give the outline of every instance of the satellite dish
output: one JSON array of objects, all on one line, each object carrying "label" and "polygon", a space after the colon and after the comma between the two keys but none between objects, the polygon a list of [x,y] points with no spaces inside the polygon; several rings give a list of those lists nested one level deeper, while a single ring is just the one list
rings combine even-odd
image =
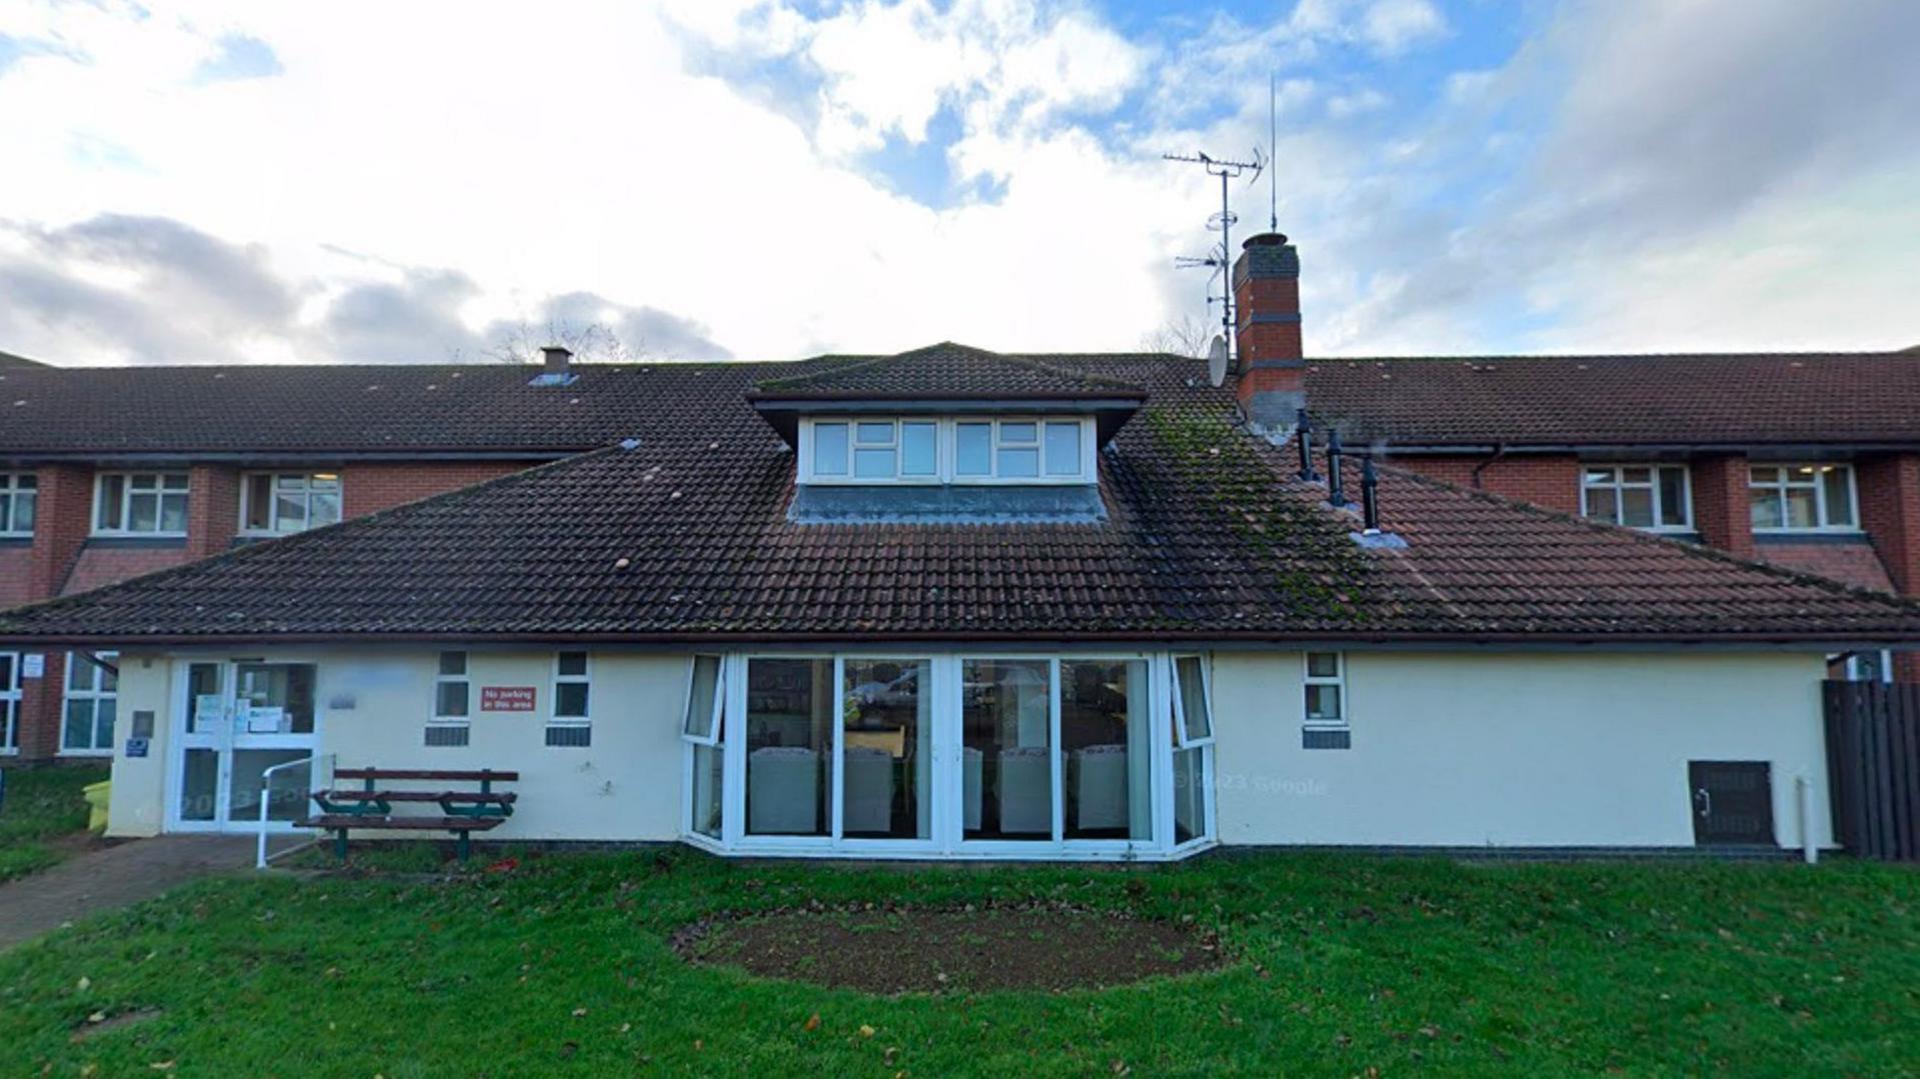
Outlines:
[{"label": "satellite dish", "polygon": [[1217,387],[1224,383],[1228,364],[1228,347],[1224,335],[1215,335],[1208,351],[1208,373],[1210,384]]}]

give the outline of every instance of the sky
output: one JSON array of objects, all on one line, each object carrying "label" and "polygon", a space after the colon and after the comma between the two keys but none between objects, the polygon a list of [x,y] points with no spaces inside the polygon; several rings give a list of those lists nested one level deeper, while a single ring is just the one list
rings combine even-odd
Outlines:
[{"label": "sky", "polygon": [[1272,160],[1266,175],[1232,185],[1237,241],[1276,218],[1300,249],[1305,341],[1311,356],[1900,348],[1920,343],[1919,5],[1908,0],[1322,0],[1170,4],[974,0],[828,3],[731,0],[548,3],[0,0],[0,349],[65,364],[485,361],[506,342],[599,325],[635,356],[780,360],[831,351],[892,352],[947,339],[1010,352],[1130,350],[1168,323],[1211,321],[1206,274],[1173,261],[1210,250],[1218,183],[1168,152]]}]

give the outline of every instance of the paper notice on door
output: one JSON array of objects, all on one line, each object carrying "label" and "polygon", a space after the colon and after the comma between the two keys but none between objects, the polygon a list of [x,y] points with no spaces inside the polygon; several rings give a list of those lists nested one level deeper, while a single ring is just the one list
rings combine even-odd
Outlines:
[{"label": "paper notice on door", "polygon": [[281,733],[285,718],[285,708],[260,706],[255,705],[248,708],[247,714],[246,729],[248,733]]},{"label": "paper notice on door", "polygon": [[194,698],[193,725],[196,730],[206,731],[219,722],[225,711],[225,697],[220,694],[199,694]]}]

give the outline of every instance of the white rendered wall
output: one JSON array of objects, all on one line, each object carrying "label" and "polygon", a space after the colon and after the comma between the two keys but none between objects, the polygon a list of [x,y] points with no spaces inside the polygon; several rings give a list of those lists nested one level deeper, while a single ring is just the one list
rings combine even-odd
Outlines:
[{"label": "white rendered wall", "polygon": [[1772,762],[1775,838],[1784,846],[1800,845],[1794,777],[1813,780],[1812,832],[1822,846],[1830,844],[1819,688],[1825,662],[1813,654],[1401,653],[1349,652],[1347,691],[1351,749],[1302,749],[1303,661],[1298,653],[1218,653],[1214,659],[1219,840],[1224,844],[1322,844],[1483,846],[1689,846],[1694,843],[1687,771],[1688,760],[1756,760]]},{"label": "white rendered wall", "polygon": [[[116,710],[114,756],[112,761],[108,835],[119,837],[142,837],[155,835],[164,830],[164,799],[172,719],[171,682],[172,662],[163,654],[123,652],[116,661],[119,669]],[[128,758],[125,750],[138,712],[152,711],[154,728],[146,757]]]}]

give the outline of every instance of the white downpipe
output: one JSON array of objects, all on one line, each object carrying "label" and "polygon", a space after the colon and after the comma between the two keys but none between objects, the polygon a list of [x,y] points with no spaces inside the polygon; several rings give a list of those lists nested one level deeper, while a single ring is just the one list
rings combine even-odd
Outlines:
[{"label": "white downpipe", "polygon": [[1800,837],[1801,837],[1803,859],[1806,864],[1818,864],[1818,846],[1811,830],[1812,821],[1811,800],[1812,784],[1805,774],[1795,776],[1795,780]]},{"label": "white downpipe", "polygon": [[[264,870],[269,863],[268,849],[270,797],[273,777],[276,772],[299,767],[313,767],[323,760],[332,761],[334,754],[312,756],[272,766],[262,771],[257,829],[256,869]],[[311,772],[307,789],[312,790],[316,785],[316,778]]]}]

